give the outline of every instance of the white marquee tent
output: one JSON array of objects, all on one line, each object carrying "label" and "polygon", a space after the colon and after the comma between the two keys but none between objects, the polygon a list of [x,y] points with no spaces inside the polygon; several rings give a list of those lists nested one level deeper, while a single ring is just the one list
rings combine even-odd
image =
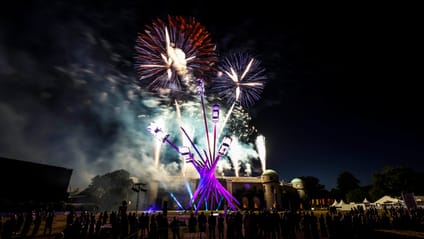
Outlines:
[{"label": "white marquee tent", "polygon": [[333,204],[329,207],[336,207],[338,204],[337,200],[334,200]]},{"label": "white marquee tent", "polygon": [[344,199],[341,199],[337,206],[340,207],[345,206],[343,205],[348,205],[342,200]]},{"label": "white marquee tent", "polygon": [[395,198],[394,198],[390,196],[386,195],[382,197],[376,201],[374,203],[378,205],[391,205],[403,203],[403,200],[402,200]]}]

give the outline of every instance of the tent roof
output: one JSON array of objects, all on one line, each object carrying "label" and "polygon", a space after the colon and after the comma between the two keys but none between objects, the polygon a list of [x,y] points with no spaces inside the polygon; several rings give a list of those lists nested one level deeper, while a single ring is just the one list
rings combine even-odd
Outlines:
[{"label": "tent roof", "polygon": [[338,203],[336,199],[331,206],[335,207],[336,205],[337,207]]},{"label": "tent roof", "polygon": [[342,200],[344,199],[341,199],[337,206],[348,205]]},{"label": "tent roof", "polygon": [[391,197],[391,196],[386,195],[382,197],[376,201],[374,202],[377,204],[390,204],[402,202],[403,201],[396,198]]}]

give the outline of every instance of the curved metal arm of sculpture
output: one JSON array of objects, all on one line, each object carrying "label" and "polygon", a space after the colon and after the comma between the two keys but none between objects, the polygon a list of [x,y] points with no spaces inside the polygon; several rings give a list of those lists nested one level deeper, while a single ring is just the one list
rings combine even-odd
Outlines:
[{"label": "curved metal arm of sculpture", "polygon": [[204,83],[202,79],[197,79],[198,94],[199,94],[201,100],[201,104],[202,108],[205,132],[205,133],[207,140],[207,144],[209,152],[209,158],[212,158],[211,150],[210,146],[209,131],[206,116],[204,100],[204,95],[205,91],[204,87]]},{"label": "curved metal arm of sculpture", "polygon": [[203,162],[205,161],[200,153],[198,149],[194,143],[185,130],[182,126],[180,127],[183,132],[189,141],[192,146],[195,150],[196,152]]}]

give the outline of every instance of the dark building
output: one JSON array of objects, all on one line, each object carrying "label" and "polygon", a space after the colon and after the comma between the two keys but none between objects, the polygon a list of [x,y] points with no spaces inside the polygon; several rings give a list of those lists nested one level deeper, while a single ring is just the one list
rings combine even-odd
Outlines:
[{"label": "dark building", "polygon": [[72,173],[72,169],[65,168],[30,162],[0,157],[0,210],[4,211],[9,210],[15,207],[30,204],[42,205],[66,201],[68,196],[68,187]]}]

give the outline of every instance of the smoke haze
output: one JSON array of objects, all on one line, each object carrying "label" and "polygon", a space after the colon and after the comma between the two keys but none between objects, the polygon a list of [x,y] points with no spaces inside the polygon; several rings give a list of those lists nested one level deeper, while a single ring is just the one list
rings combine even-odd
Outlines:
[{"label": "smoke haze", "polygon": [[[70,185],[72,189],[85,189],[93,177],[123,168],[143,182],[153,178],[166,181],[166,176],[179,174],[182,169],[181,161],[176,152],[166,145],[161,146],[160,164],[155,168],[154,139],[145,128],[152,121],[167,122],[164,126],[176,143],[181,141],[175,106],[169,99],[163,98],[145,91],[136,84],[136,77],[132,60],[134,43],[138,26],[134,21],[148,19],[147,15],[136,18],[137,7],[116,6],[115,12],[110,12],[111,6],[105,7],[78,4],[71,6],[63,2],[16,7],[5,18],[0,29],[0,76],[1,80],[0,93],[0,129],[0,151],[3,157],[52,165],[73,169]],[[231,171],[237,161],[243,161],[245,175],[253,175],[249,160],[257,160],[257,154],[252,143],[239,141],[230,149],[229,156],[218,167],[220,173]],[[193,138],[200,144],[205,141],[200,104],[194,101],[181,104],[182,123],[192,130]],[[242,112],[242,121],[248,118],[246,112]],[[252,127],[244,122],[245,127]],[[226,111],[225,107],[221,107],[222,111]],[[25,17],[19,18],[22,13]]]}]

